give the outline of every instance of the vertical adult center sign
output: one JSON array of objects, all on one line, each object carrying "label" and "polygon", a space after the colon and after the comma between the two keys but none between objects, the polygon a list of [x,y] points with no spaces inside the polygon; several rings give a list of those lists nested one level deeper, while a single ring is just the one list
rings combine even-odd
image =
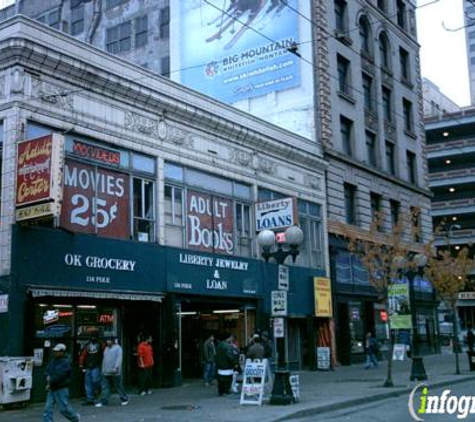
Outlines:
[{"label": "vertical adult center sign", "polygon": [[181,45],[180,67],[181,71],[181,83],[227,103],[231,103],[277,91],[288,89],[300,85],[299,57],[288,51],[292,46],[299,43],[298,13],[294,13],[298,6],[298,0],[289,0],[286,8],[279,2],[271,7],[271,2],[259,1],[234,1],[211,0],[203,2],[181,1],[179,6]]},{"label": "vertical adult center sign", "polygon": [[58,215],[61,196],[61,177],[64,152],[64,137],[55,134],[20,142],[17,147],[17,176],[16,199],[16,220],[20,221],[34,218]]}]

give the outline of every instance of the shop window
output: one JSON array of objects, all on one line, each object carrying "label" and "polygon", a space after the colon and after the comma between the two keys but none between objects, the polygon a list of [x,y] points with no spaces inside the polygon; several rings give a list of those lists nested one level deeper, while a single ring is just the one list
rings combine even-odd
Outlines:
[{"label": "shop window", "polygon": [[155,223],[154,212],[154,182],[140,178],[133,178],[133,235],[135,240],[146,242],[154,241],[155,237],[154,232]]},{"label": "shop window", "polygon": [[336,277],[337,283],[346,284],[364,285],[369,286],[369,279],[368,274],[361,262],[356,256],[345,250],[339,250],[336,256],[335,261]]},{"label": "shop window", "polygon": [[154,158],[135,153],[132,153],[132,169],[138,171],[150,174],[155,174],[155,160]]},{"label": "shop window", "polygon": [[164,166],[164,171],[165,179],[168,179],[173,180],[179,182],[183,182],[184,180],[184,170],[182,166],[167,162],[166,162]]},{"label": "shop window", "polygon": [[35,309],[35,338],[69,338],[74,337],[74,329],[73,325],[74,317],[74,308],[70,305],[58,305],[38,304]]},{"label": "shop window", "polygon": [[248,257],[252,256],[251,255],[251,243],[252,245],[251,237],[250,206],[246,204],[236,202],[235,207],[236,240],[236,244],[235,249],[236,255]]},{"label": "shop window", "polygon": [[183,189],[181,188],[169,185],[165,185],[165,219],[166,241],[168,246],[183,247],[184,228],[183,193]]}]

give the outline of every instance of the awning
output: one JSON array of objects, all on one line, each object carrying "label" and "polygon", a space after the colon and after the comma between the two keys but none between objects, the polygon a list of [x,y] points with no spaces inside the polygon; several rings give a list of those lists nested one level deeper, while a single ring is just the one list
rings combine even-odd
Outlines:
[{"label": "awning", "polygon": [[475,300],[459,300],[456,302],[456,306],[459,307],[475,307]]},{"label": "awning", "polygon": [[164,293],[139,292],[129,291],[105,291],[83,290],[70,290],[41,287],[27,287],[27,291],[33,298],[48,297],[75,298],[107,299],[129,300],[134,301],[144,301],[161,302],[164,296]]}]

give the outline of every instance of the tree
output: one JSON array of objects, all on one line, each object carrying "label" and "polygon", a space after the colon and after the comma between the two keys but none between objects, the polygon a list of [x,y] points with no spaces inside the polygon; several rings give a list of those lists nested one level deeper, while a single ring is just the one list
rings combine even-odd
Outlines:
[{"label": "tree", "polygon": [[[418,228],[413,215],[400,214],[397,222],[393,222],[391,229],[383,231],[385,216],[384,212],[375,212],[368,232],[357,227],[336,223],[339,233],[347,240],[349,252],[357,257],[367,272],[371,286],[376,290],[382,303],[389,309],[388,296],[392,286],[399,280],[400,270],[400,263],[394,258],[399,257],[407,257],[415,251],[421,251],[421,246],[409,243],[406,239],[414,239]],[[393,387],[392,374],[392,359],[394,338],[390,334],[389,343],[387,377],[383,387]],[[392,332],[389,318],[389,332]],[[408,261],[410,265],[414,265]]]},{"label": "tree", "polygon": [[454,252],[450,249],[450,244],[447,249],[440,248],[436,250],[432,249],[432,253],[429,253],[429,258],[425,272],[431,280],[439,299],[450,309],[452,316],[456,365],[456,374],[460,374],[459,361],[458,351],[459,353],[457,314],[456,304],[458,299],[459,292],[463,290],[467,283],[468,277],[474,266],[474,260],[470,257],[470,253],[467,247],[462,248],[460,251]]}]

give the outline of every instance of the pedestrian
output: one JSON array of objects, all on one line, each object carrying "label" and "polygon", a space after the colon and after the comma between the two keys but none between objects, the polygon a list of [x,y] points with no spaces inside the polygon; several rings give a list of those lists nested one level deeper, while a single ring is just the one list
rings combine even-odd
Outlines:
[{"label": "pedestrian", "polygon": [[84,383],[86,396],[86,400],[82,405],[94,405],[96,393],[100,392],[101,378],[101,371],[103,352],[103,345],[99,341],[96,334],[93,334],[88,342],[84,347],[79,358],[79,365],[84,373]]},{"label": "pedestrian", "polygon": [[80,416],[73,409],[69,403],[69,387],[71,379],[71,366],[69,358],[66,354],[66,346],[60,342],[52,349],[53,357],[48,364],[45,371],[46,377],[46,383],[47,397],[43,415],[43,422],[53,422],[53,408],[55,403],[57,404],[60,412],[68,421],[79,422]]},{"label": "pedestrian", "polygon": [[372,365],[376,369],[378,366],[377,358],[378,348],[377,340],[372,336],[371,332],[368,332],[366,335],[364,346],[366,357],[365,369],[369,369]]},{"label": "pedestrian", "polygon": [[261,343],[261,339],[259,335],[255,334],[253,337],[253,341],[251,346],[248,349],[246,354],[246,358],[249,359],[253,360],[258,359],[260,360],[264,358],[265,352],[264,346]]},{"label": "pedestrian", "polygon": [[467,336],[467,343],[469,353],[474,351],[475,340],[475,336],[471,328],[472,327],[468,327]]},{"label": "pedestrian", "polygon": [[122,370],[122,365],[123,353],[122,348],[117,341],[112,338],[108,338],[106,341],[106,346],[103,353],[102,370],[102,385],[101,398],[99,402],[95,404],[95,407],[101,407],[107,405],[109,401],[111,393],[111,387],[114,388],[119,395],[122,407],[129,404],[128,397],[123,387],[121,374]]},{"label": "pedestrian", "polygon": [[154,365],[154,360],[152,344],[153,339],[151,335],[143,335],[141,341],[137,347],[138,369],[138,373],[139,395],[151,394],[152,369]]},{"label": "pedestrian", "polygon": [[203,374],[204,386],[211,386],[215,377],[216,365],[216,348],[214,342],[214,336],[212,333],[208,338],[203,345],[203,359],[204,363]]},{"label": "pedestrian", "polygon": [[218,380],[218,392],[219,396],[225,395],[229,394],[233,378],[234,370],[238,362],[238,360],[232,345],[233,339],[233,335],[226,335],[224,339],[219,344],[217,350],[216,361]]},{"label": "pedestrian", "polygon": [[262,331],[261,338],[261,344],[263,345],[264,349],[264,358],[269,359],[272,357],[273,353],[272,344],[270,338],[269,340],[269,335],[267,331]]}]

